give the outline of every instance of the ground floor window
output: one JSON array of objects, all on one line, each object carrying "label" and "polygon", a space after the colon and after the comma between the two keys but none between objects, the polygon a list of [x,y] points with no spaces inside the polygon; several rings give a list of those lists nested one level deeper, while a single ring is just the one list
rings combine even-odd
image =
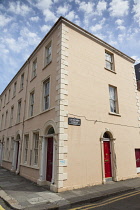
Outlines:
[{"label": "ground floor window", "polygon": [[33,140],[34,140],[33,144],[34,142],[34,163],[33,161],[34,165],[38,165],[39,149],[39,133],[34,133],[33,138],[34,136]]}]

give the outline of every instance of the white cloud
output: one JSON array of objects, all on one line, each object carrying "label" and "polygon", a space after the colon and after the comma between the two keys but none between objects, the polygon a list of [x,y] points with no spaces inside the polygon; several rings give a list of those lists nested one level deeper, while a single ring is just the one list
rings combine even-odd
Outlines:
[{"label": "white cloud", "polygon": [[44,16],[45,16],[45,20],[46,22],[49,21],[55,22],[57,19],[57,18],[53,12],[49,9],[45,9],[43,12]]},{"label": "white cloud", "polygon": [[125,22],[121,19],[118,19],[114,22],[118,25],[122,25],[123,22]]},{"label": "white cloud", "polygon": [[125,33],[121,34],[119,34],[118,37],[118,41],[122,43],[126,37]]},{"label": "white cloud", "polygon": [[106,19],[104,18],[103,17],[102,21],[101,21],[97,24],[91,27],[90,28],[91,31],[94,32],[98,31],[102,29],[103,25],[104,24]]},{"label": "white cloud", "polygon": [[80,2],[79,6],[79,10],[84,12],[88,14],[92,13],[92,11],[93,13],[94,3],[90,2],[86,3],[87,2]]},{"label": "white cloud", "polygon": [[42,32],[46,32],[46,33],[50,30],[51,26],[49,25],[44,25],[40,28]]},{"label": "white cloud", "polygon": [[132,12],[134,12],[134,19],[139,25],[140,27],[140,1],[138,0],[134,0],[134,3]]},{"label": "white cloud", "polygon": [[75,15],[74,11],[71,11],[65,16],[68,20],[73,21],[75,17]]},{"label": "white cloud", "polygon": [[3,15],[0,15],[0,26],[2,27],[6,26],[9,22],[11,22],[13,18],[11,17],[7,17]]},{"label": "white cloud", "polygon": [[32,9],[26,5],[18,1],[16,2],[9,2],[9,6],[8,10],[9,12],[13,12],[15,14],[24,16],[29,13]]},{"label": "white cloud", "polygon": [[91,27],[91,31],[94,32],[98,31],[98,30],[102,29],[102,25],[100,24],[96,24],[96,25]]},{"label": "white cloud", "polygon": [[43,11],[47,9],[49,9],[53,2],[51,1],[53,0],[37,0],[36,7],[37,5],[37,8]]},{"label": "white cloud", "polygon": [[38,22],[39,18],[38,16],[33,16],[35,17],[31,17],[30,20],[36,22]]},{"label": "white cloud", "polygon": [[110,9],[109,7],[110,15],[116,17],[123,16],[128,14],[129,6],[129,2],[126,0],[112,0],[110,3]]},{"label": "white cloud", "polygon": [[57,10],[57,14],[61,15],[65,15],[69,10],[70,9],[70,5],[66,4],[62,5],[64,6],[59,6]]},{"label": "white cloud", "polygon": [[126,29],[125,26],[119,25],[117,28],[121,30],[125,30]]},{"label": "white cloud", "polygon": [[113,46],[117,46],[117,41],[115,41],[111,40],[110,42],[109,40],[109,44]]},{"label": "white cloud", "polygon": [[98,15],[102,15],[102,13],[105,9],[106,11],[107,3],[103,0],[101,1],[99,1],[97,5],[97,13]]}]

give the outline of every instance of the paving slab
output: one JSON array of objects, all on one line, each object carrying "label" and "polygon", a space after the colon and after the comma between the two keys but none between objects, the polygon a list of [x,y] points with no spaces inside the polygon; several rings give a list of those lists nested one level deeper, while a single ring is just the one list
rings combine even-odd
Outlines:
[{"label": "paving slab", "polygon": [[104,185],[99,185],[88,187],[83,188],[59,193],[50,192],[47,187],[38,186],[37,184],[32,182],[1,167],[0,168],[0,197],[4,200],[14,209],[38,210],[51,209],[68,209],[76,204],[81,204],[85,202],[90,202],[97,201],[110,196],[115,195],[126,192],[131,191],[137,188],[140,188],[140,177],[123,181],[115,182],[111,182]]}]

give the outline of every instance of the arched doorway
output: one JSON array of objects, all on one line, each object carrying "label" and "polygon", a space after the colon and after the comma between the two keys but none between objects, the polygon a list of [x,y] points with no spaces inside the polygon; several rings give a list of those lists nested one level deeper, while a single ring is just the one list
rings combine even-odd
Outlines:
[{"label": "arched doorway", "polygon": [[108,179],[108,178],[112,179],[112,159],[111,155],[112,151],[111,147],[110,136],[108,132],[105,132],[103,136],[104,140],[103,138],[103,143],[104,159],[104,166],[105,178]]},{"label": "arched doorway", "polygon": [[53,166],[54,162],[53,164],[54,160],[53,162],[54,156],[54,143],[53,136],[55,132],[54,133],[54,128],[52,127],[51,126],[48,130],[46,139],[47,141],[47,147],[46,152],[47,150],[46,159],[46,181],[52,182],[53,170]]},{"label": "arched doorway", "polygon": [[109,129],[105,129],[105,130],[106,131],[102,132],[100,140],[101,140],[101,147],[102,165],[102,175],[103,183],[105,183],[109,181],[116,181],[118,180],[117,171],[116,155],[115,146],[115,139],[113,134]]}]

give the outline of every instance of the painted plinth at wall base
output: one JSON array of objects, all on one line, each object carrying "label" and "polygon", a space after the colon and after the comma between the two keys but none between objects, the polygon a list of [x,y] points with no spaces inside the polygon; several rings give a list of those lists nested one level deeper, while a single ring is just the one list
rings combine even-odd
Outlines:
[{"label": "painted plinth at wall base", "polygon": [[47,181],[43,181],[39,179],[38,178],[37,183],[39,186],[48,186],[48,189],[53,192],[58,192],[58,190],[57,186]]},{"label": "painted plinth at wall base", "polygon": [[112,177],[108,177],[110,178],[105,178],[105,182],[107,182],[105,183],[113,181]]},{"label": "painted plinth at wall base", "polygon": [[137,167],[137,173],[140,173],[140,167]]}]

